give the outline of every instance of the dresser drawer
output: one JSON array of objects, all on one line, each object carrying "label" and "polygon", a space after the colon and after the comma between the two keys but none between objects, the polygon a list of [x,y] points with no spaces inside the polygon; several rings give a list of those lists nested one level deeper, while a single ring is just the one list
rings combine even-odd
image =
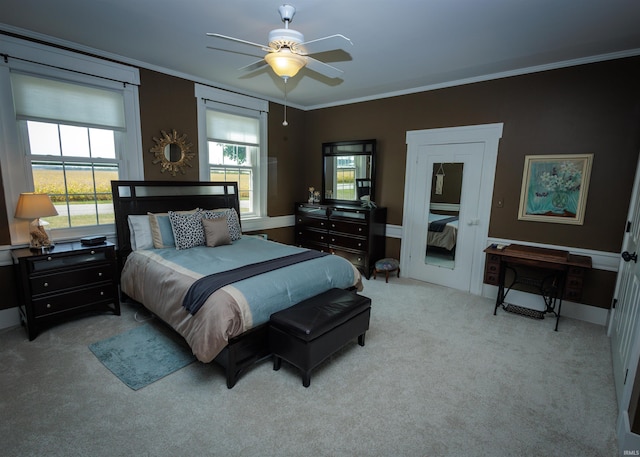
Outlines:
[{"label": "dresser drawer", "polygon": [[112,283],[106,283],[92,287],[35,299],[33,301],[34,314],[36,317],[43,316],[82,307],[87,307],[93,304],[104,302],[114,302],[116,299],[116,289]]},{"label": "dresser drawer", "polygon": [[337,255],[346,259],[351,262],[355,266],[361,269],[365,268],[365,265],[367,257],[365,253],[361,252],[354,252],[336,248],[332,247],[330,250],[331,253]]},{"label": "dresser drawer", "polygon": [[328,243],[329,236],[327,232],[322,231],[308,230],[303,229],[296,232],[297,239],[304,240],[308,242],[323,243]]},{"label": "dresser drawer", "polygon": [[57,273],[53,273],[45,275],[35,275],[30,278],[31,290],[33,295],[48,293],[91,284],[104,281],[112,281],[114,274],[113,264],[104,263],[86,268],[61,271]]},{"label": "dresser drawer", "polygon": [[329,224],[328,219],[324,218],[307,217],[298,215],[296,218],[296,225],[300,227],[312,228],[316,229],[325,230],[327,229]]},{"label": "dresser drawer", "polygon": [[362,237],[354,237],[339,235],[332,233],[330,233],[328,237],[329,244],[338,248],[343,247],[352,249],[357,250],[363,250],[363,251],[367,249],[367,242],[366,238]]},{"label": "dresser drawer", "polygon": [[329,230],[331,231],[365,236],[368,234],[368,226],[365,224],[354,222],[335,220],[331,220],[329,223]]}]

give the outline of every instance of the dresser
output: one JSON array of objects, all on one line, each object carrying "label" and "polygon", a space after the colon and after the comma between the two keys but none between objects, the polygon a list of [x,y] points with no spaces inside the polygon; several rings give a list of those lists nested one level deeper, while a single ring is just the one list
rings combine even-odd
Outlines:
[{"label": "dresser", "polygon": [[34,340],[42,329],[56,323],[85,312],[94,311],[109,311],[120,316],[116,257],[114,244],[108,242],[97,246],[85,246],[78,242],[72,243],[59,243],[48,252],[34,251],[28,248],[12,250],[12,255],[20,298],[19,310],[30,340]]},{"label": "dresser", "polygon": [[296,245],[337,255],[345,258],[352,263],[369,279],[376,261],[385,257],[385,244],[386,208],[375,208],[371,209],[353,205],[328,205],[312,203],[297,203],[295,210],[295,239]]}]

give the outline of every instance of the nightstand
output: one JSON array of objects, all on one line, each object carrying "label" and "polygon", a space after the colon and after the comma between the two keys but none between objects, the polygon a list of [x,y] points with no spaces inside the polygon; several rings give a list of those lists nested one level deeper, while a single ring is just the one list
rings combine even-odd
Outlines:
[{"label": "nightstand", "polygon": [[108,242],[94,246],[85,246],[78,242],[60,243],[46,252],[34,251],[27,248],[12,250],[12,256],[16,271],[20,300],[19,309],[21,318],[27,329],[29,340],[35,339],[41,329],[82,313],[108,311],[120,316],[120,306],[118,294],[118,284],[115,245]]}]

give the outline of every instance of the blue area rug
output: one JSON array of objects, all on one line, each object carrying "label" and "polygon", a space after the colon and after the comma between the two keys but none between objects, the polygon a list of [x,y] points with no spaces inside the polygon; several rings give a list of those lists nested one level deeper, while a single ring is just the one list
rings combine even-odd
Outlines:
[{"label": "blue area rug", "polygon": [[129,331],[89,345],[89,348],[104,365],[123,382],[133,390],[138,390],[184,367],[193,362],[195,358],[184,341],[180,341],[177,336],[173,338],[148,324],[133,329]]}]

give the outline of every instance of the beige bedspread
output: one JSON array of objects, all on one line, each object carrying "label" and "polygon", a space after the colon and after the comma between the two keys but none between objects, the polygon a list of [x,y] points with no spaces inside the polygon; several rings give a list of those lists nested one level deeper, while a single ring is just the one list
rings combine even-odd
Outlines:
[{"label": "beige bedspread", "polygon": [[[184,337],[198,360],[206,363],[212,361],[227,344],[229,339],[253,327],[251,310],[243,294],[233,284],[223,287],[212,294],[201,309],[193,316],[182,307],[183,299],[192,283],[203,276],[187,269],[176,266],[169,268],[164,260],[151,250],[135,251],[128,257],[121,276],[121,288],[124,293],[145,306]],[[355,279],[353,285],[362,290],[361,274],[353,266]]]}]

